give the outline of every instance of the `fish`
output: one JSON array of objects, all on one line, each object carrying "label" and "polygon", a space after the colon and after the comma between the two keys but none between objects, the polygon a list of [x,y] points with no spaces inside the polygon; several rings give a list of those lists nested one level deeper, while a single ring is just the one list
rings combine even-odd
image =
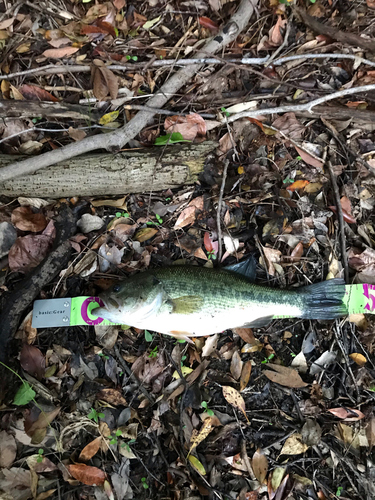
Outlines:
[{"label": "fish", "polygon": [[123,324],[145,330],[149,330],[183,339],[210,335],[234,328],[247,327],[256,328],[266,326],[276,317],[293,317],[306,319],[329,320],[347,315],[348,311],[344,300],[345,294],[345,282],[340,279],[333,279],[289,290],[261,286],[253,283],[254,274],[252,262],[248,260],[222,269],[215,269],[190,265],[177,265],[149,270],[134,275],[115,284],[99,296],[105,306],[92,309],[91,315],[119,324]]}]

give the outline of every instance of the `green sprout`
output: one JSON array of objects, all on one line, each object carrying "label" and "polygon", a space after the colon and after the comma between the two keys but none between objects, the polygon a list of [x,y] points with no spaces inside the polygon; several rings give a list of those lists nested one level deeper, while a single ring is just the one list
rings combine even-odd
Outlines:
[{"label": "green sprout", "polygon": [[147,481],[145,477],[142,477],[141,479],[142,487],[143,485],[144,489],[148,489],[149,488],[149,484],[148,486]]},{"label": "green sprout", "polygon": [[123,448],[125,447],[129,453],[132,451],[129,445],[134,443],[137,441],[134,439],[129,440],[127,443],[122,443],[121,446]]},{"label": "green sprout", "polygon": [[225,107],[221,107],[221,110],[223,114],[227,117],[231,116],[230,115],[230,114],[226,109]]},{"label": "green sprout", "polygon": [[207,414],[211,417],[214,416],[214,412],[210,409],[209,410],[208,405],[206,401],[202,401],[201,406],[205,409]]},{"label": "green sprout", "polygon": [[128,61],[131,60],[135,62],[139,59],[138,58],[137,56],[133,56],[127,55],[126,58]]},{"label": "green sprout", "polygon": [[156,358],[158,354],[158,346],[156,346],[150,353],[148,356],[148,358]]},{"label": "green sprout", "polygon": [[102,413],[98,412],[93,408],[91,408],[91,410],[89,414],[87,416],[88,419],[93,420],[98,424],[98,420],[99,418],[103,418],[106,416]]},{"label": "green sprout", "polygon": [[115,218],[129,218],[130,216],[130,214],[126,212],[116,212],[115,216],[117,217]]},{"label": "green sprout", "polygon": [[122,431],[119,429],[118,429],[115,434],[114,436],[110,436],[110,444],[112,445],[117,444],[118,440],[118,437],[122,436]]},{"label": "green sprout", "polygon": [[261,364],[265,364],[272,360],[275,356],[274,352],[273,354],[272,352],[267,358],[262,361],[261,360]]},{"label": "green sprout", "polygon": [[42,463],[43,461],[43,455],[44,451],[41,447],[38,451],[37,463]]},{"label": "green sprout", "polygon": [[100,352],[102,353],[98,353],[99,356],[106,360],[110,359],[109,358],[109,356],[104,354],[105,353]]},{"label": "green sprout", "polygon": [[216,259],[216,255],[214,250],[210,251],[208,251],[207,256],[209,260],[214,260]]},{"label": "green sprout", "polygon": [[336,494],[337,497],[340,497],[342,493],[343,489],[342,485],[341,487],[340,485],[337,489]]}]

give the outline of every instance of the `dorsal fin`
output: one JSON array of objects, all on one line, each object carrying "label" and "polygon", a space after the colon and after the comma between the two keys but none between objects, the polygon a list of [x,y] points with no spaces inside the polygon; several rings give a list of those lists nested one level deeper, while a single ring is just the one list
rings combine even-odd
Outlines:
[{"label": "dorsal fin", "polygon": [[242,275],[246,277],[249,281],[254,282],[256,275],[256,265],[257,263],[255,258],[251,253],[250,257],[245,260],[229,266],[224,266],[224,270],[237,273]]}]

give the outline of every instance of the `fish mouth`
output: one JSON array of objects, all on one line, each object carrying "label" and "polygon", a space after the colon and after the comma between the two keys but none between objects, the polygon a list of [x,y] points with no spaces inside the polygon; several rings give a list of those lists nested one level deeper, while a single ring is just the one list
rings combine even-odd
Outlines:
[{"label": "fish mouth", "polygon": [[119,303],[114,299],[110,297],[106,298],[102,297],[100,297],[102,301],[104,309],[105,309],[108,311],[115,309],[118,310],[120,307]]}]

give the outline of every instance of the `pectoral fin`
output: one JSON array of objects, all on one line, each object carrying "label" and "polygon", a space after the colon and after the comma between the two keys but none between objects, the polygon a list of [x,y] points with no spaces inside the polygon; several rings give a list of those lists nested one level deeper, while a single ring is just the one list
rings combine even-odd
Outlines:
[{"label": "pectoral fin", "polygon": [[265,316],[245,324],[241,326],[243,327],[246,328],[259,328],[267,326],[273,319],[273,316]]},{"label": "pectoral fin", "polygon": [[180,331],[173,331],[175,330],[171,331],[170,330],[169,334],[179,340],[184,340],[189,343],[192,344],[194,344],[194,342],[189,338],[192,334],[188,332]]},{"label": "pectoral fin", "polygon": [[198,296],[183,296],[172,300],[173,308],[173,313],[180,314],[189,314],[193,313],[198,312],[201,308],[203,301],[202,297]]}]

